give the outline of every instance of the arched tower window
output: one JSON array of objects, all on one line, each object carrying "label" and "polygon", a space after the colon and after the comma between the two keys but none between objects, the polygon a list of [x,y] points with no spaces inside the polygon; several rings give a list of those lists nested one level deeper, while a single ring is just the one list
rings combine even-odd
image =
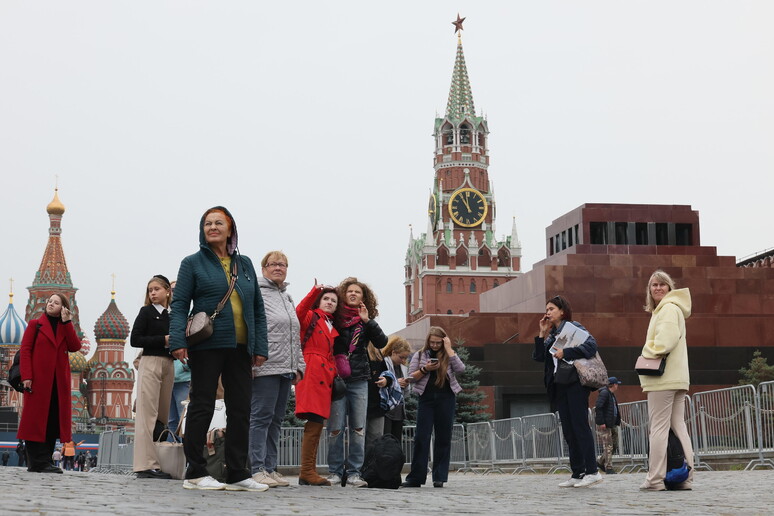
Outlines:
[{"label": "arched tower window", "polygon": [[457,250],[456,256],[457,260],[456,262],[457,266],[469,266],[468,259],[469,257],[467,249],[461,246]]},{"label": "arched tower window", "polygon": [[448,249],[444,246],[438,247],[437,256],[437,265],[442,266],[449,266],[449,254]]},{"label": "arched tower window", "polygon": [[475,280],[471,280],[470,285],[470,293],[475,293],[477,292]]},{"label": "arched tower window", "polygon": [[498,253],[498,267],[508,267],[510,264],[510,253],[503,247]]},{"label": "arched tower window", "polygon": [[470,144],[470,132],[471,134],[470,127],[466,124],[462,124],[460,127],[460,143],[463,144]]},{"label": "arched tower window", "polygon": [[453,293],[453,287],[452,280],[450,279],[447,280],[446,288],[446,292],[449,293]]},{"label": "arched tower window", "polygon": [[491,252],[487,247],[483,247],[479,249],[478,255],[478,268],[491,268],[492,263]]},{"label": "arched tower window", "polygon": [[493,279],[493,288],[495,288],[499,286],[499,281],[495,279],[494,281]]}]

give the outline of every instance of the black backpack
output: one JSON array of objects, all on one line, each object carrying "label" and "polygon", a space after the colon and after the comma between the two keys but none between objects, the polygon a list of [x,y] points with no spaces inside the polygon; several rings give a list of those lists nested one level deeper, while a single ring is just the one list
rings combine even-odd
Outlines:
[{"label": "black backpack", "polygon": [[687,480],[691,467],[686,463],[684,451],[681,442],[674,432],[670,429],[668,438],[666,475],[664,481],[666,487],[670,490],[675,489],[678,485]]},{"label": "black backpack", "polygon": [[397,438],[391,434],[386,434],[375,440],[367,452],[361,472],[361,478],[367,482],[369,488],[398,489],[402,481],[401,474],[405,461],[405,455]]}]

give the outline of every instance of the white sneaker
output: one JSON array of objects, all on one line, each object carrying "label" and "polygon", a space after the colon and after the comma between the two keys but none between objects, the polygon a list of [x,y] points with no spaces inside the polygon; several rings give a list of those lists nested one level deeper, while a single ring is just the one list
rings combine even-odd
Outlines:
[{"label": "white sneaker", "polygon": [[594,474],[587,474],[581,479],[582,480],[572,487],[580,488],[587,487],[594,485],[603,481],[602,475],[598,472]]},{"label": "white sneaker", "polygon": [[275,479],[268,473],[264,470],[260,470],[251,476],[255,482],[265,484],[270,487],[276,487],[279,485]]},{"label": "white sneaker", "polygon": [[265,484],[257,482],[250,477],[238,482],[225,485],[225,490],[230,491],[247,491],[260,492],[268,490],[269,486]]},{"label": "white sneaker", "polygon": [[335,474],[330,474],[327,478],[327,479],[331,484],[331,486],[341,486],[341,483],[342,479],[339,475]]},{"label": "white sneaker", "polygon": [[211,490],[222,490],[226,488],[226,484],[219,482],[211,476],[207,476],[194,479],[185,479],[183,485],[184,489]]},{"label": "white sneaker", "polygon": [[578,478],[571,477],[571,478],[558,484],[558,487],[566,488],[573,487],[580,483],[582,479]]},{"label": "white sneaker", "polygon": [[356,474],[347,477],[346,483],[346,487],[367,487],[369,484],[358,475]]},{"label": "white sneaker", "polygon": [[275,482],[277,487],[286,487],[290,485],[279,472],[275,470],[275,471],[269,474],[269,477]]}]

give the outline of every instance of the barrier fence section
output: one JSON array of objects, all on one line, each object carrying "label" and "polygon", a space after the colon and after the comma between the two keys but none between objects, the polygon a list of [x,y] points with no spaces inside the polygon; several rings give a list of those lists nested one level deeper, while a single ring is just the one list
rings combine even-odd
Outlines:
[{"label": "barrier fence section", "polygon": [[[704,460],[710,457],[751,459],[745,469],[774,468],[774,380],[757,386],[745,385],[700,392],[686,397],[685,418],[694,450],[694,468],[711,469]],[[557,413],[546,413],[491,421],[453,425],[450,467],[461,472],[471,471],[475,473],[536,471],[535,467],[547,467],[550,474],[562,469],[569,471],[566,447]],[[621,472],[633,472],[646,469],[648,461],[648,413],[646,400],[618,404],[621,418],[614,459]],[[133,446],[123,429],[102,432],[100,436],[96,472],[131,474]],[[280,435],[278,465],[284,467],[299,467],[303,428],[282,427]],[[408,425],[403,428],[402,445],[407,464],[411,464],[416,427]],[[327,464],[328,445],[327,427],[321,435],[316,464],[323,467]],[[589,410],[589,424],[595,433],[594,412]],[[344,430],[344,448],[346,454],[348,435]]]}]

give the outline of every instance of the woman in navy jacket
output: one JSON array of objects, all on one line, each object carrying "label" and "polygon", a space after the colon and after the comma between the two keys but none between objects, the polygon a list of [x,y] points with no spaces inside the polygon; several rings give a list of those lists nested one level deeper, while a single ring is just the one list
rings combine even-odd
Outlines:
[{"label": "woman in navy jacket", "polygon": [[[184,488],[197,489],[264,491],[269,487],[253,480],[247,467],[248,440],[252,367],[262,365],[268,357],[266,321],[263,303],[256,279],[257,275],[251,260],[237,252],[237,230],[233,217],[225,208],[218,206],[206,211],[200,221],[200,251],[183,259],[178,273],[170,320],[170,348],[175,358],[189,364],[191,371],[191,387],[184,444],[188,465],[185,475]],[[213,416],[218,378],[222,378],[228,423],[225,442],[226,484],[220,483],[208,475],[203,451],[209,424]],[[189,349],[185,337],[187,314],[203,311],[211,315],[228,291],[233,261],[236,261],[236,281],[234,290],[222,311],[213,321],[213,335]]]},{"label": "woman in navy jacket", "polygon": [[552,350],[557,335],[565,324],[572,324],[584,330],[583,326],[572,320],[572,310],[569,302],[563,296],[555,296],[547,301],[545,317],[541,318],[539,336],[535,338],[535,346],[532,357],[535,361],[544,362],[544,382],[547,389],[552,410],[558,410],[565,439],[568,446],[572,477],[558,485],[561,487],[586,487],[602,481],[602,476],[597,470],[594,439],[588,420],[589,396],[591,390],[581,385],[575,368],[562,359],[570,360],[593,357],[597,351],[597,345],[593,336],[589,335],[585,342],[579,346]]}]

